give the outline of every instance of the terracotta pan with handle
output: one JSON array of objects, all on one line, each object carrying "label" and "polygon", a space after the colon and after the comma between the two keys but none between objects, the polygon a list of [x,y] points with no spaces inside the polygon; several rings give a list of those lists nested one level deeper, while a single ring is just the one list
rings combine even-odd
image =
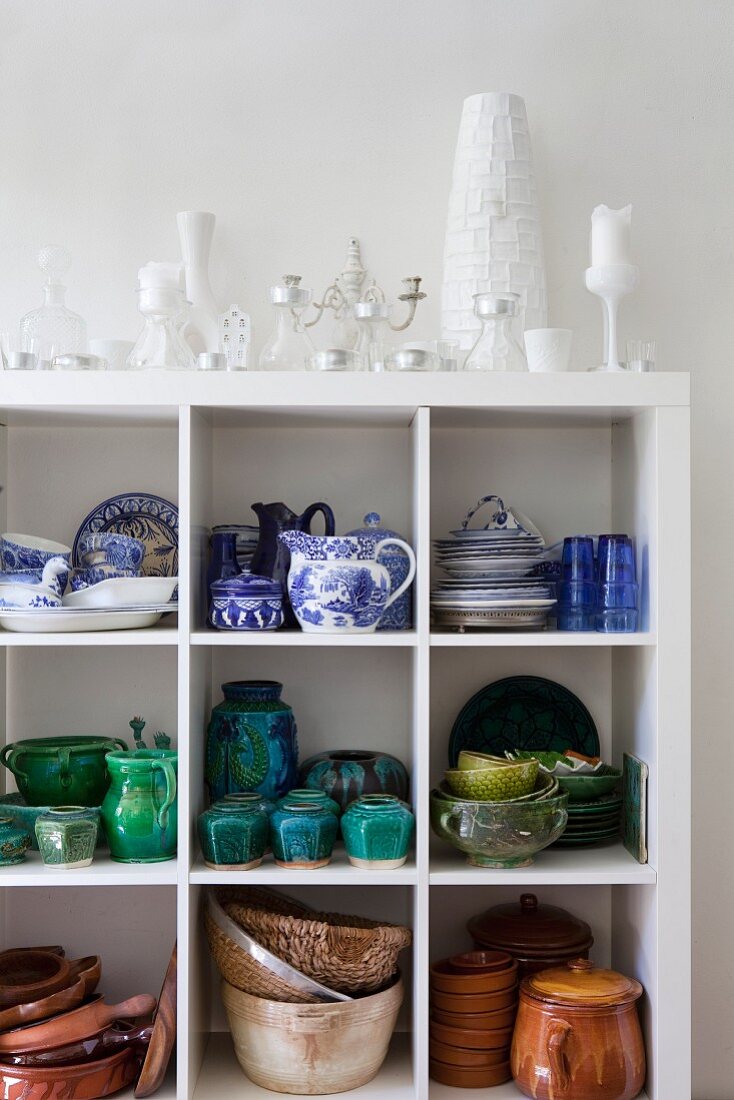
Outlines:
[{"label": "terracotta pan with handle", "polygon": [[128,1046],[108,1057],[86,1063],[57,1066],[31,1067],[0,1064],[0,1095],[7,1098],[27,1100],[94,1100],[117,1092],[132,1082],[139,1072],[142,1056],[138,1047]]},{"label": "terracotta pan with handle", "polygon": [[36,1024],[11,1030],[0,1035],[0,1052],[17,1053],[28,1053],[50,1049],[86,1039],[103,1031],[117,1020],[151,1015],[156,1007],[156,999],[152,995],[140,994],[115,1005],[106,1005],[100,995],[79,1007]]}]

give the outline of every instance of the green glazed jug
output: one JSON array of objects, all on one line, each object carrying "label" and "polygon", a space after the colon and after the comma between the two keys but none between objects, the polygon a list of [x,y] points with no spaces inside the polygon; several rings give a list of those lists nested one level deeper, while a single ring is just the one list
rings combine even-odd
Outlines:
[{"label": "green glazed jug", "polygon": [[105,756],[112,781],[102,804],[102,816],[113,860],[128,863],[155,863],[175,858],[177,849],[177,752],[170,750],[145,750],[129,752],[110,752]]}]

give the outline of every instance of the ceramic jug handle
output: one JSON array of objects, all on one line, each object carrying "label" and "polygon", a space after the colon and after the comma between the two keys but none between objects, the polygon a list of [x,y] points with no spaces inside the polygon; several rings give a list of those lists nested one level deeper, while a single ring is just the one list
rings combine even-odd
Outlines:
[{"label": "ceramic jug handle", "polygon": [[15,777],[23,781],[28,782],[28,775],[20,769],[15,763],[15,759],[18,754],[15,744],[10,743],[3,748],[0,752],[0,763],[7,767]]},{"label": "ceramic jug handle", "polygon": [[310,526],[314,516],[320,512],[324,518],[326,536],[333,536],[335,532],[335,518],[332,509],[325,502],[317,502],[310,505],[304,512],[301,518],[305,526],[305,528],[310,534]]},{"label": "ceramic jug handle", "polygon": [[58,748],[57,755],[60,771],[60,783],[63,789],[67,789],[72,785],[72,777],[70,771],[70,748]]},{"label": "ceramic jug handle", "polygon": [[113,738],[112,741],[114,745],[118,746],[121,750],[126,752],[129,751],[128,746],[124,740],[120,738]]},{"label": "ceramic jug handle", "polygon": [[477,512],[481,510],[485,505],[494,502],[496,506],[494,515],[498,517],[506,512],[504,502],[498,495],[489,495],[480,499],[474,507],[467,514],[461,525],[462,530],[468,530],[470,522]]},{"label": "ceramic jug handle", "polygon": [[402,548],[409,558],[410,564],[408,575],[401,585],[394,591],[390,593],[385,605],[385,610],[405,592],[412,582],[414,578],[416,570],[416,558],[413,550],[404,540],[392,537],[381,540],[375,547],[374,554],[376,561],[384,547],[393,545]]},{"label": "ceramic jug handle", "polygon": [[547,1049],[550,1068],[550,1076],[551,1092],[557,1094],[567,1091],[570,1082],[567,1060],[564,1047],[573,1028],[567,1021],[557,1018],[552,1018],[548,1026]]},{"label": "ceramic jug handle", "polygon": [[164,830],[167,827],[169,810],[176,798],[177,790],[177,785],[176,778],[172,763],[168,760],[153,760],[152,763],[153,768],[163,771],[166,781],[166,796],[158,812],[157,819],[159,827]]}]

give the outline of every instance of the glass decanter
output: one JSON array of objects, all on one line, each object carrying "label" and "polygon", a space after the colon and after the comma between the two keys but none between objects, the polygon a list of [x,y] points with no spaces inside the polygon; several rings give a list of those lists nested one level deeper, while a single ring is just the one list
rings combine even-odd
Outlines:
[{"label": "glass decanter", "polygon": [[180,333],[180,321],[186,305],[183,289],[183,271],[181,263],[150,262],[139,270],[138,309],[145,319],[144,326],[126,362],[127,369],[165,369],[180,370],[195,369],[196,365],[192,351]]},{"label": "glass decanter", "polygon": [[474,313],[482,321],[482,329],[479,337],[469,353],[463,367],[464,371],[482,371],[527,372],[528,368],[526,358],[515,336],[513,329],[518,307],[518,297],[510,294],[505,296],[488,293],[474,294]]},{"label": "glass decanter", "polygon": [[300,371],[306,369],[306,361],[315,354],[315,348],[302,323],[302,313],[311,301],[313,291],[300,286],[301,276],[284,275],[282,285],[271,287],[269,291],[270,299],[276,314],[275,328],[260,353],[259,366],[260,370],[281,371]]},{"label": "glass decanter", "polygon": [[385,357],[392,345],[391,329],[389,323],[389,306],[383,301],[370,300],[354,303],[353,310],[360,332],[356,350],[361,353],[371,372],[381,372],[385,370]]},{"label": "glass decanter", "polygon": [[24,352],[29,352],[42,346],[53,348],[55,354],[86,352],[86,325],[84,319],[65,306],[65,286],[61,280],[72,264],[71,255],[67,249],[55,246],[46,246],[38,253],[38,265],[46,276],[43,286],[44,301],[42,305],[23,316],[20,322],[20,333]]}]

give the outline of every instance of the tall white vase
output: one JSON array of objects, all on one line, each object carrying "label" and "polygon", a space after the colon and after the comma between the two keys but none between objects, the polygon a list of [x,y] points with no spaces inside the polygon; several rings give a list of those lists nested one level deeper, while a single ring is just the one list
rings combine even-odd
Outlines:
[{"label": "tall white vase", "polygon": [[202,351],[214,352],[219,351],[219,337],[218,312],[209,281],[209,259],[215,223],[215,214],[201,211],[185,211],[177,213],[177,222],[185,271],[186,293],[187,299],[191,303],[186,321],[181,330],[183,336],[196,355]]},{"label": "tall white vase", "polygon": [[478,93],[464,100],[455,158],[445,244],[442,301],[442,339],[457,341],[464,352],[472,347],[481,326],[473,311],[473,294],[480,292],[515,293],[521,296],[520,316],[522,329],[547,327],[547,298],[542,241],[526,109],[522,97],[507,93]]}]

